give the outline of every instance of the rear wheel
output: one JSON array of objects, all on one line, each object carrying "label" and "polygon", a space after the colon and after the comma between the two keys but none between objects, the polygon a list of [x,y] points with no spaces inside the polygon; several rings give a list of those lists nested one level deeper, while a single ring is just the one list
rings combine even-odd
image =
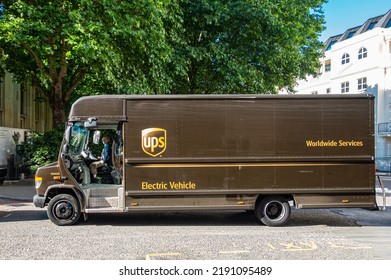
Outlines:
[{"label": "rear wheel", "polygon": [[287,221],[290,215],[291,211],[289,203],[284,197],[265,197],[257,202],[256,209],[255,207],[255,212],[257,219],[267,226],[279,226],[284,225]]},{"label": "rear wheel", "polygon": [[49,219],[55,224],[60,226],[67,225],[71,225],[77,222],[81,215],[79,203],[77,199],[73,196],[68,194],[60,194],[51,199],[48,205],[47,212]]}]

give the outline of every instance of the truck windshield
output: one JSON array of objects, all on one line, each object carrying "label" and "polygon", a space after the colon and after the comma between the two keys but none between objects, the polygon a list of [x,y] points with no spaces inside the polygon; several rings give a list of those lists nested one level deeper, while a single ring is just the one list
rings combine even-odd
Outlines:
[{"label": "truck windshield", "polygon": [[88,133],[89,131],[85,129],[84,128],[82,123],[75,123],[72,127],[71,132],[70,143],[69,141],[70,149],[70,155],[80,155],[83,150],[85,144],[87,139],[88,139]]}]

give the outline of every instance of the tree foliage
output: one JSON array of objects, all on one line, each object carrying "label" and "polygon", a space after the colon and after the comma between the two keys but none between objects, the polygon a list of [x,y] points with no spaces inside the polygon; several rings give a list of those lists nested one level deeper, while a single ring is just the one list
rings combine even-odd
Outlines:
[{"label": "tree foliage", "polygon": [[196,1],[186,0],[181,2],[181,9],[184,15],[184,37],[180,46],[174,48],[179,61],[185,61],[186,75],[182,76],[176,76],[172,92],[197,93],[276,93],[278,89],[287,87],[292,89],[297,78],[303,78],[308,74],[315,74],[318,68],[319,51],[323,44],[317,39],[323,29],[323,12],[321,8],[324,0],[307,0],[301,1],[279,0],[243,0],[239,1],[231,0],[202,0]]},{"label": "tree foliage", "polygon": [[47,97],[53,112],[54,125],[65,122],[64,107],[70,99],[75,89],[88,78],[102,79],[113,85],[129,83],[140,91],[158,92],[167,90],[170,76],[165,73],[166,60],[171,48],[167,43],[164,25],[173,17],[169,12],[173,9],[169,0],[121,1],[97,0],[57,0],[51,1],[37,0],[3,1],[0,23],[0,47],[5,52],[2,60],[4,68],[13,74],[17,81],[29,81],[43,94]]},{"label": "tree foliage", "polygon": [[103,0],[11,0],[5,1],[0,9],[0,47],[4,53],[0,63],[7,70],[19,81],[30,81],[48,99],[53,111],[54,125],[64,122],[64,107],[78,96],[104,93],[153,94],[266,93],[275,93],[282,88],[292,89],[297,79],[316,72],[318,68],[318,59],[322,45],[318,38],[323,28],[323,12],[321,8],[324,0],[197,0],[139,0],[135,1]]},{"label": "tree foliage", "polygon": [[58,152],[59,144],[63,139],[64,130],[63,126],[56,126],[53,130],[41,133],[39,132],[31,132],[29,137],[27,139],[23,144],[23,148],[24,152],[23,157],[23,164],[30,167],[32,172],[35,172],[37,168],[48,164],[53,162],[57,160],[59,151]]}]

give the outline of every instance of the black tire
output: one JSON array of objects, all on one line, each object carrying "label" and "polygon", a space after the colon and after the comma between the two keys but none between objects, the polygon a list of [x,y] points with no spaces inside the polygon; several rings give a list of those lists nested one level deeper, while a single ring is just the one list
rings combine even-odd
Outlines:
[{"label": "black tire", "polygon": [[264,224],[268,226],[281,226],[285,224],[290,217],[291,209],[288,201],[283,197],[266,197],[258,201],[255,209],[255,213],[258,220]]},{"label": "black tire", "polygon": [[79,203],[77,199],[73,196],[68,194],[60,194],[53,197],[48,204],[47,213],[50,220],[55,224],[60,226],[69,225],[75,224],[79,219],[81,215]]}]

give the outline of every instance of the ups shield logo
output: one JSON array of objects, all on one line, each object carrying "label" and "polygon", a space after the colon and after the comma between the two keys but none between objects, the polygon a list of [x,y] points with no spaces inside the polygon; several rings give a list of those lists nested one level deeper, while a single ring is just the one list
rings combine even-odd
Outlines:
[{"label": "ups shield logo", "polygon": [[162,154],[166,149],[166,130],[161,128],[148,128],[143,130],[142,131],[142,140],[141,138],[142,144],[142,148],[145,153],[153,157],[155,157]]}]

